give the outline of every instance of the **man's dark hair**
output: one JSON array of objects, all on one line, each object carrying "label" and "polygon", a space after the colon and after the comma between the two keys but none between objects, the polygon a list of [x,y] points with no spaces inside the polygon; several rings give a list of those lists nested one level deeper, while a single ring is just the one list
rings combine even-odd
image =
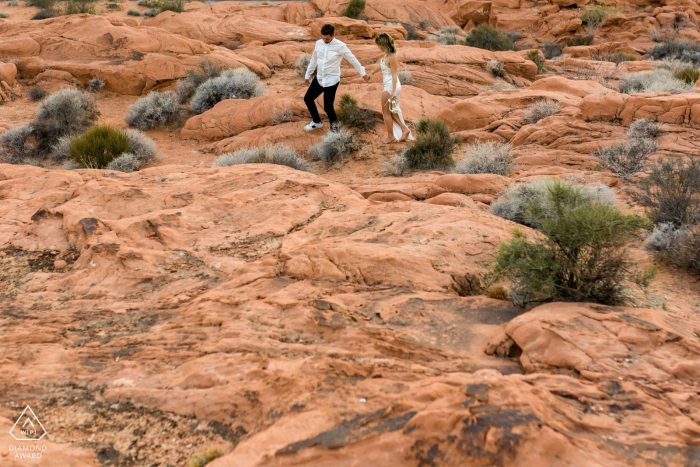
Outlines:
[{"label": "man's dark hair", "polygon": [[333,36],[335,32],[335,29],[333,25],[329,24],[324,24],[322,28],[321,29],[321,34],[324,35],[328,35]]}]

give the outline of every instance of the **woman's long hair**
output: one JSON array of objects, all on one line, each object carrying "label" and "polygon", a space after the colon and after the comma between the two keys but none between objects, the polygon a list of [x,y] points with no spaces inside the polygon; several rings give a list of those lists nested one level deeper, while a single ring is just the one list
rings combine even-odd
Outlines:
[{"label": "woman's long hair", "polygon": [[396,53],[397,49],[393,38],[389,34],[385,33],[380,33],[375,39],[375,43],[383,49],[385,53],[392,54]]}]

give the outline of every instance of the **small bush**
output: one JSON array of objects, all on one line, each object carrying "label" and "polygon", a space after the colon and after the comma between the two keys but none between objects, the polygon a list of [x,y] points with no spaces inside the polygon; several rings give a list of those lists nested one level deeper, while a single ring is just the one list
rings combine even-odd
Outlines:
[{"label": "small bush", "polygon": [[127,15],[131,16],[135,16],[137,17],[141,16],[141,15],[140,11],[134,8],[129,8],[131,9],[127,10]]},{"label": "small bush", "polygon": [[[308,68],[312,55],[312,54],[305,52],[297,59],[295,65],[296,74],[302,78],[305,78],[306,72]],[[315,69],[312,76],[312,77],[316,75]]]},{"label": "small bush", "polygon": [[130,153],[124,153],[117,157],[107,164],[106,169],[115,171],[119,171],[129,173],[133,172],[138,170],[138,162],[134,155]]},{"label": "small bush", "polygon": [[133,156],[136,162],[136,168],[137,170],[157,160],[159,156],[155,141],[140,131],[132,129],[127,129],[126,133],[129,140],[128,150],[127,152]]},{"label": "small bush", "polygon": [[103,88],[104,88],[106,82],[96,77],[92,79],[91,79],[89,83],[89,88],[91,92],[97,92]]},{"label": "small bush", "polygon": [[617,64],[628,61],[637,61],[637,58],[633,55],[622,52],[618,52],[614,54],[606,53],[601,56],[597,56],[591,57],[595,60],[612,62]]},{"label": "small bush", "polygon": [[533,124],[545,118],[553,115],[563,108],[560,103],[553,100],[545,99],[530,105],[526,110],[524,116],[525,119],[528,124]]},{"label": "small bush", "polygon": [[407,147],[402,156],[405,161],[405,167],[412,170],[428,170],[437,169],[441,170],[453,168],[455,162],[452,156],[458,141],[450,135],[449,129],[445,123],[436,119],[421,119],[418,124],[416,130],[417,135],[415,141]]},{"label": "small bush", "polygon": [[[519,184],[511,187],[492,204],[489,209],[490,213],[502,218],[521,224],[534,227],[525,217],[525,210],[532,204],[537,204],[540,210],[546,211],[547,215],[551,215],[554,209],[554,204],[548,199],[550,190],[554,189],[556,184],[565,182],[550,180],[538,180],[528,183]],[[571,189],[576,191],[577,198],[584,199],[591,203],[615,206],[618,202],[614,191],[606,185],[600,183],[586,184],[577,184],[571,181],[567,181],[572,187]]]},{"label": "small bush", "polygon": [[673,59],[691,63],[695,66],[700,66],[700,44],[692,42],[688,40],[679,40],[681,41],[665,42],[655,46],[648,50],[647,54],[651,60],[664,60]]},{"label": "small bush", "polygon": [[673,76],[677,79],[686,83],[690,85],[694,85],[700,76],[700,72],[694,68],[685,68],[675,72]]},{"label": "small bush", "polygon": [[32,133],[32,129],[31,125],[24,125],[12,128],[0,134],[0,162],[11,164],[23,164],[25,159],[31,158],[36,146],[29,140]]},{"label": "small bush", "polygon": [[363,130],[367,130],[373,128],[376,122],[376,116],[371,110],[359,107],[357,101],[350,94],[344,93],[341,97],[337,112],[337,117],[342,124]]},{"label": "small bush", "polygon": [[639,140],[633,140],[629,143],[603,148],[592,154],[599,159],[603,167],[626,179],[628,179],[637,173],[645,170],[649,162],[649,158],[658,148],[657,144],[651,139],[643,139]]},{"label": "small bush", "polygon": [[658,274],[659,270],[654,267],[646,269],[637,271],[633,273],[631,278],[634,283],[644,288],[648,287]]},{"label": "small bush", "polygon": [[485,23],[482,23],[472,29],[466,39],[465,45],[492,51],[499,51],[514,50],[514,43],[507,37],[491,26]]},{"label": "small bush", "polygon": [[264,163],[269,164],[284,165],[300,171],[309,171],[308,163],[294,150],[285,146],[265,146],[261,147],[240,149],[231,154],[225,154],[219,157],[212,166],[217,167],[225,167],[242,164]]},{"label": "small bush", "polygon": [[453,34],[441,34],[439,31],[436,35],[430,36],[424,40],[429,41],[436,42],[442,45],[457,45],[459,42],[457,36]]},{"label": "small bush", "polygon": [[552,59],[561,56],[563,50],[566,44],[555,44],[551,42],[545,42],[542,47],[542,51],[546,59]]},{"label": "small bush", "polygon": [[505,36],[513,43],[514,43],[521,39],[523,36],[522,32],[518,30],[502,30],[501,33]]},{"label": "small bush", "polygon": [[121,131],[105,125],[99,125],[93,127],[72,141],[70,145],[69,152],[70,158],[76,163],[86,168],[101,169],[106,168],[109,163],[114,159],[127,152],[129,147],[129,138],[125,131]]},{"label": "small bush", "polygon": [[55,0],[28,0],[27,3],[28,6],[35,7],[41,9],[50,9],[54,8],[55,4]]},{"label": "small bush", "polygon": [[433,27],[432,24],[432,23],[429,18],[424,18],[419,22],[419,26],[424,30],[426,30]]},{"label": "small bush", "polygon": [[0,11],[0,19],[5,19],[10,17],[10,13],[4,12],[5,11]]},{"label": "small bush", "polygon": [[420,40],[420,36],[417,32],[416,28],[412,24],[406,23],[402,25],[407,32],[407,33],[405,37],[405,40],[409,41],[410,40]]},{"label": "small bush", "polygon": [[32,87],[29,90],[29,97],[31,101],[36,102],[40,101],[46,97],[47,93],[43,88],[37,85]]},{"label": "small bush", "polygon": [[163,128],[177,122],[182,112],[178,95],[174,91],[162,92],[151,92],[145,97],[140,99],[130,107],[128,112],[125,116],[125,120],[128,125],[145,131],[156,128]]},{"label": "small bush", "polygon": [[294,117],[293,111],[285,107],[284,109],[274,108],[273,111],[273,116],[272,120],[274,125],[277,125],[293,121]]},{"label": "small bush", "polygon": [[165,11],[170,11],[178,13],[184,12],[184,7],[186,2],[183,0],[163,0],[165,1],[160,1],[157,8],[162,12]]},{"label": "small bush", "polygon": [[137,4],[139,6],[150,8],[154,8],[158,7],[159,3],[159,0],[139,0]]},{"label": "small bush", "polygon": [[649,30],[650,39],[654,42],[659,43],[663,42],[664,40],[663,36],[661,32],[658,28],[652,26]]},{"label": "small bush", "polygon": [[671,223],[663,223],[656,226],[651,232],[648,232],[643,245],[655,258],[666,261],[679,267],[688,270],[692,273],[700,276],[700,229],[697,225],[691,226],[678,227]]},{"label": "small bush", "polygon": [[335,163],[340,156],[353,152],[359,149],[359,145],[355,136],[347,130],[344,129],[336,132],[331,131],[326,134],[321,142],[309,148],[308,152],[312,160],[319,160],[324,161],[329,165]]},{"label": "small bush", "polygon": [[19,6],[19,4],[18,0],[10,0],[5,4],[9,7],[15,7]]},{"label": "small bush", "polygon": [[627,94],[658,92],[668,92],[672,94],[677,94],[690,92],[694,92],[694,86],[675,78],[671,71],[660,69],[631,73],[623,77],[618,85],[619,92]]},{"label": "small bush", "polygon": [[458,162],[455,168],[455,173],[464,174],[479,174],[488,173],[506,176],[514,170],[513,159],[511,152],[512,147],[507,144],[503,144],[489,141],[485,142],[478,141],[474,144],[467,145],[465,157]]},{"label": "small bush", "polygon": [[30,19],[35,20],[42,20],[52,18],[59,15],[59,12],[55,9],[51,8],[53,9],[41,9]]},{"label": "small bush", "polygon": [[213,64],[207,59],[203,59],[199,65],[199,70],[187,69],[187,77],[177,82],[177,92],[181,102],[187,102],[194,94],[199,86],[208,80],[220,76],[224,69],[224,68]]},{"label": "small bush", "polygon": [[512,281],[515,289],[510,298],[523,304],[555,301],[596,302],[606,304],[619,304],[625,299],[622,283],[631,278],[631,266],[627,257],[625,248],[639,230],[648,224],[640,216],[624,214],[609,204],[593,202],[582,196],[580,189],[570,182],[551,180],[542,200],[543,205],[535,201],[530,202],[523,213],[524,220],[544,235],[530,241],[523,232],[516,231],[511,240],[502,244],[495,258],[493,269],[493,280],[508,279]]},{"label": "small bush", "polygon": [[397,72],[397,77],[399,81],[402,85],[413,85],[415,84],[411,71],[407,70],[405,70]]},{"label": "small bush", "polygon": [[186,467],[205,467],[208,463],[217,458],[218,458],[224,455],[218,448],[214,448],[189,460]]},{"label": "small bush", "polygon": [[651,166],[651,174],[637,182],[637,191],[631,193],[634,200],[643,206],[647,208],[647,214],[651,221],[657,224],[670,223],[678,227],[688,224],[700,223],[700,163],[699,159],[689,158],[691,159],[664,160]]},{"label": "small bush", "polygon": [[567,47],[576,46],[585,46],[592,45],[595,36],[588,35],[590,36],[583,36],[577,35],[567,41],[566,44]]},{"label": "small bush", "polygon": [[637,119],[630,125],[625,138],[630,141],[645,139],[652,139],[661,135],[662,131],[662,127],[656,121],[648,119]]},{"label": "small bush", "polygon": [[148,9],[143,12],[143,16],[148,17],[154,17],[158,15],[161,11],[158,9]]},{"label": "small bush", "polygon": [[248,99],[265,95],[265,87],[260,81],[257,75],[244,67],[225,71],[218,77],[209,79],[198,87],[191,102],[191,107],[196,113],[200,114],[214,107],[218,102],[228,99]]},{"label": "small bush", "polygon": [[346,8],[342,13],[341,16],[356,19],[360,17],[364,10],[366,6],[366,0],[350,0]]},{"label": "small bush", "polygon": [[107,10],[112,11],[118,11],[122,9],[122,6],[118,3],[115,0],[114,2],[110,2],[106,3],[106,6]]},{"label": "small bush", "polygon": [[395,154],[389,162],[385,162],[384,164],[387,175],[399,177],[404,175],[410,171],[406,159],[401,154]]},{"label": "small bush", "polygon": [[97,0],[71,0],[67,2],[64,9],[63,14],[67,15],[78,14],[96,14],[94,4]]},{"label": "small bush", "polygon": [[497,82],[495,84],[481,88],[479,93],[495,90],[503,90],[520,89],[515,85],[510,83],[502,82]]},{"label": "small bush", "polygon": [[539,52],[538,50],[532,50],[527,53],[527,59],[532,61],[536,64],[537,68],[537,74],[541,74],[544,70],[544,68],[545,60],[540,57]]},{"label": "small bush", "polygon": [[46,152],[63,136],[76,134],[83,131],[94,123],[100,114],[90,93],[66,89],[53,94],[42,101],[37,108],[33,125],[33,133],[39,144],[39,151]]},{"label": "small bush", "polygon": [[586,26],[589,37],[594,37],[606,21],[608,16],[612,14],[616,14],[619,10],[619,8],[609,8],[604,1],[598,1],[590,4],[583,9],[580,18]]},{"label": "small bush", "polygon": [[494,59],[486,61],[485,68],[486,70],[490,71],[493,76],[498,77],[505,77],[504,64],[498,60]]}]

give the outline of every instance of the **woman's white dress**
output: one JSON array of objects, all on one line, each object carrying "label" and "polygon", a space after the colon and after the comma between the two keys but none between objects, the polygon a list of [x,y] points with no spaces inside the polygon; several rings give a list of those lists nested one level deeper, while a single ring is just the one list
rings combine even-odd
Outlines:
[{"label": "woman's white dress", "polygon": [[[391,68],[384,63],[384,59],[380,59],[380,64],[382,72],[383,84],[383,91],[389,92],[391,95],[393,84],[393,80]],[[396,98],[396,104],[399,109],[397,114],[402,124],[405,124],[400,107],[401,84],[397,75]],[[403,132],[399,124],[394,121],[393,124],[393,133],[394,137],[397,141],[401,139]],[[408,140],[414,140],[412,133],[408,135]]]}]

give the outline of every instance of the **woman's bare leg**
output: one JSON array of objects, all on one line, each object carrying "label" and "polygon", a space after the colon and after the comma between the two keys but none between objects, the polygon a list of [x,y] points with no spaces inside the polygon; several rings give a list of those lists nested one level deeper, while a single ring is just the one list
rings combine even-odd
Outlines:
[{"label": "woman's bare leg", "polygon": [[394,122],[398,124],[402,131],[402,135],[398,142],[401,142],[406,141],[410,133],[410,129],[403,123],[401,121],[398,114],[392,113],[391,114]]},{"label": "woman's bare leg", "polygon": [[382,94],[382,111],[388,137],[382,143],[387,144],[396,141],[393,135],[393,115],[390,111],[387,102],[391,94],[385,90]]}]

